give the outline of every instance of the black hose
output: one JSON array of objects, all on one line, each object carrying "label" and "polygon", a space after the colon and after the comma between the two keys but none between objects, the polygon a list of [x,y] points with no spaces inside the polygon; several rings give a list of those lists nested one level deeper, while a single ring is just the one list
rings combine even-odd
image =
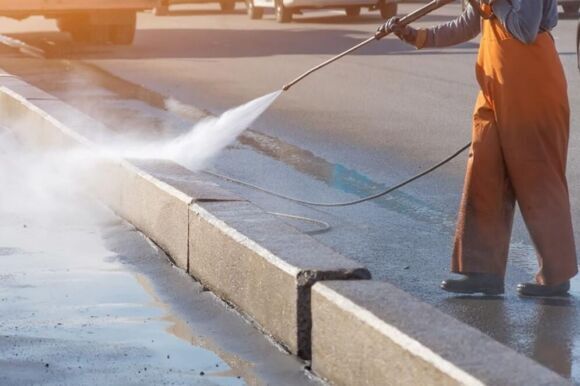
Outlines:
[{"label": "black hose", "polygon": [[343,202],[330,202],[326,203],[320,202],[315,202],[299,199],[269,190],[261,187],[232,177],[209,171],[204,171],[206,174],[259,191],[280,198],[297,203],[305,205],[323,207],[341,207],[350,206],[376,199],[391,193],[426,175],[431,173],[454,159],[466,150],[471,146],[471,142],[470,142],[443,160],[424,171],[404,181],[385,190],[372,195],[355,200]]}]

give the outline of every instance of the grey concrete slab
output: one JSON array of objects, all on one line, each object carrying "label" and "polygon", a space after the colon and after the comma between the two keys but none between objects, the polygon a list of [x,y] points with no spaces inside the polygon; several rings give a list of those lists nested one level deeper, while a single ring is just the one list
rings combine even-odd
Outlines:
[{"label": "grey concrete slab", "polygon": [[[0,109],[3,125],[7,126],[12,129],[15,134],[29,146],[49,148],[69,148],[73,146],[82,146],[88,148],[93,146],[85,138],[65,126],[20,94],[12,89],[2,86],[0,88]],[[33,86],[28,86],[33,90]]]},{"label": "grey concrete slab", "polygon": [[237,196],[220,189],[216,184],[204,181],[203,177],[167,160],[132,160],[131,162],[121,161],[117,164],[104,162],[100,163],[99,180],[99,196],[118,213],[146,234],[164,250],[181,269],[188,270],[189,206],[193,201],[214,200],[219,201],[238,200]]},{"label": "grey concrete slab", "polygon": [[108,192],[109,196],[118,192],[118,201],[106,201],[118,214],[129,221],[161,247],[181,269],[187,270],[188,258],[188,207],[192,200],[190,196],[156,179],[138,168],[124,162],[119,167],[109,166],[106,170],[115,174],[100,173],[103,183],[110,184],[115,188]]},{"label": "grey concrete slab", "polygon": [[75,132],[91,139],[96,142],[99,142],[97,133],[107,130],[103,124],[81,112],[77,109],[66,103],[60,100],[56,99],[51,100],[47,99],[32,99],[34,100],[27,100],[42,111],[49,113],[51,117],[52,117],[67,127],[74,128]]},{"label": "grey concrete slab", "polygon": [[140,159],[130,159],[129,162],[134,165],[145,171],[156,178],[176,188],[190,196],[193,201],[240,201],[244,199],[239,196],[224,189],[202,173],[195,173],[176,163],[168,160]]},{"label": "grey concrete slab", "polygon": [[370,279],[370,274],[364,266],[344,257],[248,202],[205,202],[192,205],[190,209],[189,270],[191,275],[256,321],[258,325],[292,352],[306,358],[310,358],[310,288],[315,283],[322,280]]},{"label": "grey concrete slab", "polygon": [[337,385],[377,385],[381,384],[400,385],[422,384],[445,385],[459,384],[478,385],[522,385],[526,384],[543,385],[566,385],[570,382],[526,357],[500,344],[479,331],[460,322],[387,283],[371,281],[336,281],[316,284],[312,289],[312,361],[313,371]]}]

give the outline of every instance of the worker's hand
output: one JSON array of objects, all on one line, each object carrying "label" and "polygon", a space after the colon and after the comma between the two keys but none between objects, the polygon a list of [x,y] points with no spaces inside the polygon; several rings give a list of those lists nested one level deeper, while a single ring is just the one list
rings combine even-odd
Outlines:
[{"label": "worker's hand", "polygon": [[412,45],[416,45],[417,35],[417,30],[412,27],[408,26],[409,25],[404,26],[399,23],[400,18],[396,17],[392,17],[386,21],[383,25],[379,26],[377,32],[382,34],[383,33],[392,32],[398,37],[402,40]]}]

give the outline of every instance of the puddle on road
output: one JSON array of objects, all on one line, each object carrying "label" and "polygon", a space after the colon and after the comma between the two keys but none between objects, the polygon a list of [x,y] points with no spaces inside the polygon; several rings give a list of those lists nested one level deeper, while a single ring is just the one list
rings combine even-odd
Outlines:
[{"label": "puddle on road", "polygon": [[[197,347],[203,348],[212,352],[219,353],[219,356],[225,361],[225,365],[219,362],[215,363],[215,367],[210,367],[206,375],[213,377],[217,377],[243,379],[250,385],[256,385],[261,384],[252,370],[253,366],[251,363],[242,360],[238,357],[222,350],[215,344],[209,340],[194,334],[191,329],[184,320],[176,317],[164,302],[160,300],[152,284],[148,278],[141,274],[137,274],[136,277],[141,286],[149,295],[153,300],[154,305],[165,310],[165,315],[159,319],[168,323],[166,332],[176,337]],[[191,358],[185,356],[183,365],[187,366],[191,364]]]},{"label": "puddle on road", "polygon": [[[92,228],[97,224],[76,224],[74,230],[64,229],[56,224],[50,230],[28,218],[29,227],[25,229],[14,224],[0,221],[0,244],[10,243],[27,252],[0,257],[0,272],[13,274],[10,281],[0,280],[0,291],[3,295],[0,304],[0,334],[5,337],[0,343],[0,380],[11,382],[29,380],[49,384],[135,384],[185,384],[245,385],[243,376],[252,365],[244,363],[245,371],[233,368],[216,353],[201,346],[185,323],[176,318],[146,290],[143,277],[135,276],[113,261],[110,251],[103,247],[100,234]],[[34,370],[27,366],[26,374],[17,373],[17,368],[24,364],[32,366]],[[182,325],[179,333],[175,333],[175,325]],[[32,246],[29,240],[36,240]]]},{"label": "puddle on road", "polygon": [[[25,152],[5,136],[0,150],[0,173],[3,184],[3,194],[0,212],[0,337],[0,384],[51,384],[55,385],[108,384],[185,384],[234,386],[259,383],[251,371],[253,365],[221,351],[217,345],[201,341],[184,322],[171,313],[167,305],[159,301],[143,275],[135,275],[119,261],[119,255],[107,247],[107,238],[115,237],[126,244],[126,250],[138,255],[133,258],[143,259],[145,254],[157,257],[157,251],[142,237],[135,238],[133,228],[123,224],[108,210],[88,200],[79,198],[63,178],[63,185],[42,185],[42,189],[35,189],[35,182],[53,160],[50,155],[27,158]],[[68,209],[57,212],[52,206]],[[18,169],[13,171],[14,162],[18,162]]]}]

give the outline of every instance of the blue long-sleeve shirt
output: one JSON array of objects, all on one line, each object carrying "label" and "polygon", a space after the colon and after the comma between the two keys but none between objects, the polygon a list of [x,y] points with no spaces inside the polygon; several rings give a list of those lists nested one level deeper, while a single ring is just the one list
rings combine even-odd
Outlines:
[{"label": "blue long-sleeve shirt", "polygon": [[[529,44],[533,43],[539,31],[551,31],[558,23],[557,0],[496,0],[492,6],[494,14],[512,36],[524,43]],[[479,15],[469,4],[465,11],[455,20],[427,29],[427,35],[424,47],[445,47],[463,43],[476,37],[481,32],[481,23]]]}]

